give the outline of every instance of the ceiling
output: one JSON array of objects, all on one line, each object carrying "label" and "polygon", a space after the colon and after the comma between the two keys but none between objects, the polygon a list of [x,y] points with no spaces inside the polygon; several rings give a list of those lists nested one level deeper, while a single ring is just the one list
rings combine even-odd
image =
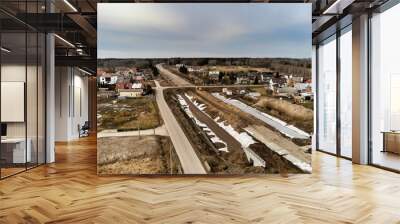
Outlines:
[{"label": "ceiling", "polygon": [[96,51],[97,43],[97,3],[130,2],[238,2],[258,2],[281,3],[312,3],[313,41],[315,42],[325,33],[340,20],[350,15],[353,16],[360,12],[376,7],[388,0],[228,0],[192,0],[188,1],[182,0],[76,0],[46,0],[37,0],[31,1],[21,0],[1,0],[0,5],[0,19],[2,31],[13,33],[23,31],[27,28],[43,32],[55,32],[60,38],[56,37],[56,64],[61,65],[85,66],[88,70],[96,71],[97,57]]}]

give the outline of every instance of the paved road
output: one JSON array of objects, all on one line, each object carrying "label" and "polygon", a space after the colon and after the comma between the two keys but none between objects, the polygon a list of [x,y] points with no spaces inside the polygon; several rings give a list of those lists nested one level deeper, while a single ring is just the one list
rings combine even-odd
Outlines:
[{"label": "paved road", "polygon": [[156,67],[159,71],[161,75],[164,75],[168,77],[176,86],[183,87],[193,87],[195,86],[186,80],[173,73],[168,70],[164,68],[162,64],[157,64]]},{"label": "paved road", "polygon": [[174,88],[179,87],[194,88],[192,87],[201,88],[224,88],[237,87],[264,87],[267,85],[259,84],[256,85],[252,84],[243,84],[223,85],[209,85],[205,86],[201,85],[195,85],[191,83],[183,78],[175,74],[167,69],[163,67],[163,64],[157,64],[156,67],[162,75],[166,76],[177,86],[167,86],[162,88]]},{"label": "paved road", "polygon": [[115,129],[116,130],[105,130],[97,133],[97,137],[99,138],[104,137],[111,137],[130,136],[142,136],[153,135],[168,136],[168,134],[165,125],[163,125],[153,129],[149,129],[137,131],[125,131],[119,132]]},{"label": "paved road", "polygon": [[162,117],[170,137],[180,161],[184,172],[184,174],[207,174],[200,160],[196,154],[195,151],[187,138],[172,112],[165,100],[163,93],[163,89],[157,81],[155,81],[156,87],[156,100]]}]

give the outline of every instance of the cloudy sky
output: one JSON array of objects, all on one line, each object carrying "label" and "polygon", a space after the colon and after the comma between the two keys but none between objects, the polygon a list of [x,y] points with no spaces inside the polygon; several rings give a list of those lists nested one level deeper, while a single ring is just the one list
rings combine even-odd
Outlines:
[{"label": "cloudy sky", "polygon": [[175,57],[278,57],[307,58],[311,57],[311,4],[263,4],[258,3],[248,4],[223,3],[219,4],[193,3],[178,4],[152,3],[99,3],[98,8],[98,58],[152,58]]}]

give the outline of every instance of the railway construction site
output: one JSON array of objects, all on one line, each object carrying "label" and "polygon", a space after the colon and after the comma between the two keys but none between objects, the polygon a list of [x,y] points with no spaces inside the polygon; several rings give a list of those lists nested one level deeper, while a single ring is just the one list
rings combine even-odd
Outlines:
[{"label": "railway construction site", "polygon": [[191,143],[203,165],[208,173],[222,174],[269,173],[279,173],[284,175],[288,173],[307,173],[311,172],[311,156],[304,147],[295,144],[296,140],[287,136],[283,131],[272,126],[253,114],[247,112],[231,104],[224,102],[224,100],[215,96],[213,87],[209,92],[206,88],[169,88],[164,90],[164,94],[167,102],[178,121]]}]

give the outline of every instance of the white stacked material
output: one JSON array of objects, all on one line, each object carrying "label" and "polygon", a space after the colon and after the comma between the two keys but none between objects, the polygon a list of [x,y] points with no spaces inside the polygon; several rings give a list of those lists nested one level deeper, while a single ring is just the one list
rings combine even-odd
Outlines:
[{"label": "white stacked material", "polygon": [[246,133],[247,132],[242,132],[240,133],[235,130],[231,125],[225,125],[225,122],[223,121],[221,122],[217,122],[218,125],[226,131],[239,142],[242,146],[243,148],[248,147],[252,144],[256,143],[251,136]]},{"label": "white stacked material", "polygon": [[311,173],[312,169],[311,164],[304,161],[294,156],[286,149],[275,143],[271,141],[266,141],[266,139],[261,137],[260,133],[253,132],[251,127],[245,128],[246,129],[244,130],[256,139],[266,145],[268,148],[284,158],[303,171],[307,173]]},{"label": "white stacked material", "polygon": [[249,148],[243,148],[244,151],[249,162],[252,161],[253,161],[253,166],[258,167],[256,166],[266,167],[266,162],[252,150]]},{"label": "white stacked material", "polygon": [[218,122],[220,118],[218,116],[217,118],[213,120],[216,121],[218,125],[226,131],[240,143],[243,149],[248,160],[249,161],[253,161],[253,166],[260,166],[265,167],[266,165],[265,161],[253,151],[249,148],[250,145],[256,143],[250,135],[245,132],[241,132],[241,133],[237,132],[231,125],[225,125],[225,121]]},{"label": "white stacked material", "polygon": [[[202,129],[213,143],[220,143],[224,145],[224,147],[217,149],[220,151],[228,152],[227,145],[224,141],[219,138],[206,124],[200,121],[192,114],[186,101],[181,95],[177,94],[178,100],[180,104],[180,105],[187,115],[194,120],[196,125]],[[199,104],[196,102],[195,106],[200,109],[202,107],[204,111],[205,105],[203,104]],[[191,102],[193,97],[190,96],[186,94],[185,95]]]},{"label": "white stacked material", "polygon": [[212,93],[213,96],[223,101],[228,104],[232,105],[244,112],[248,113],[276,129],[283,134],[291,138],[307,139],[310,138],[310,134],[307,133],[297,128],[292,125],[290,125],[283,121],[277,118],[262,112],[254,108],[247,105],[239,100],[231,99],[226,98],[218,93]]}]

